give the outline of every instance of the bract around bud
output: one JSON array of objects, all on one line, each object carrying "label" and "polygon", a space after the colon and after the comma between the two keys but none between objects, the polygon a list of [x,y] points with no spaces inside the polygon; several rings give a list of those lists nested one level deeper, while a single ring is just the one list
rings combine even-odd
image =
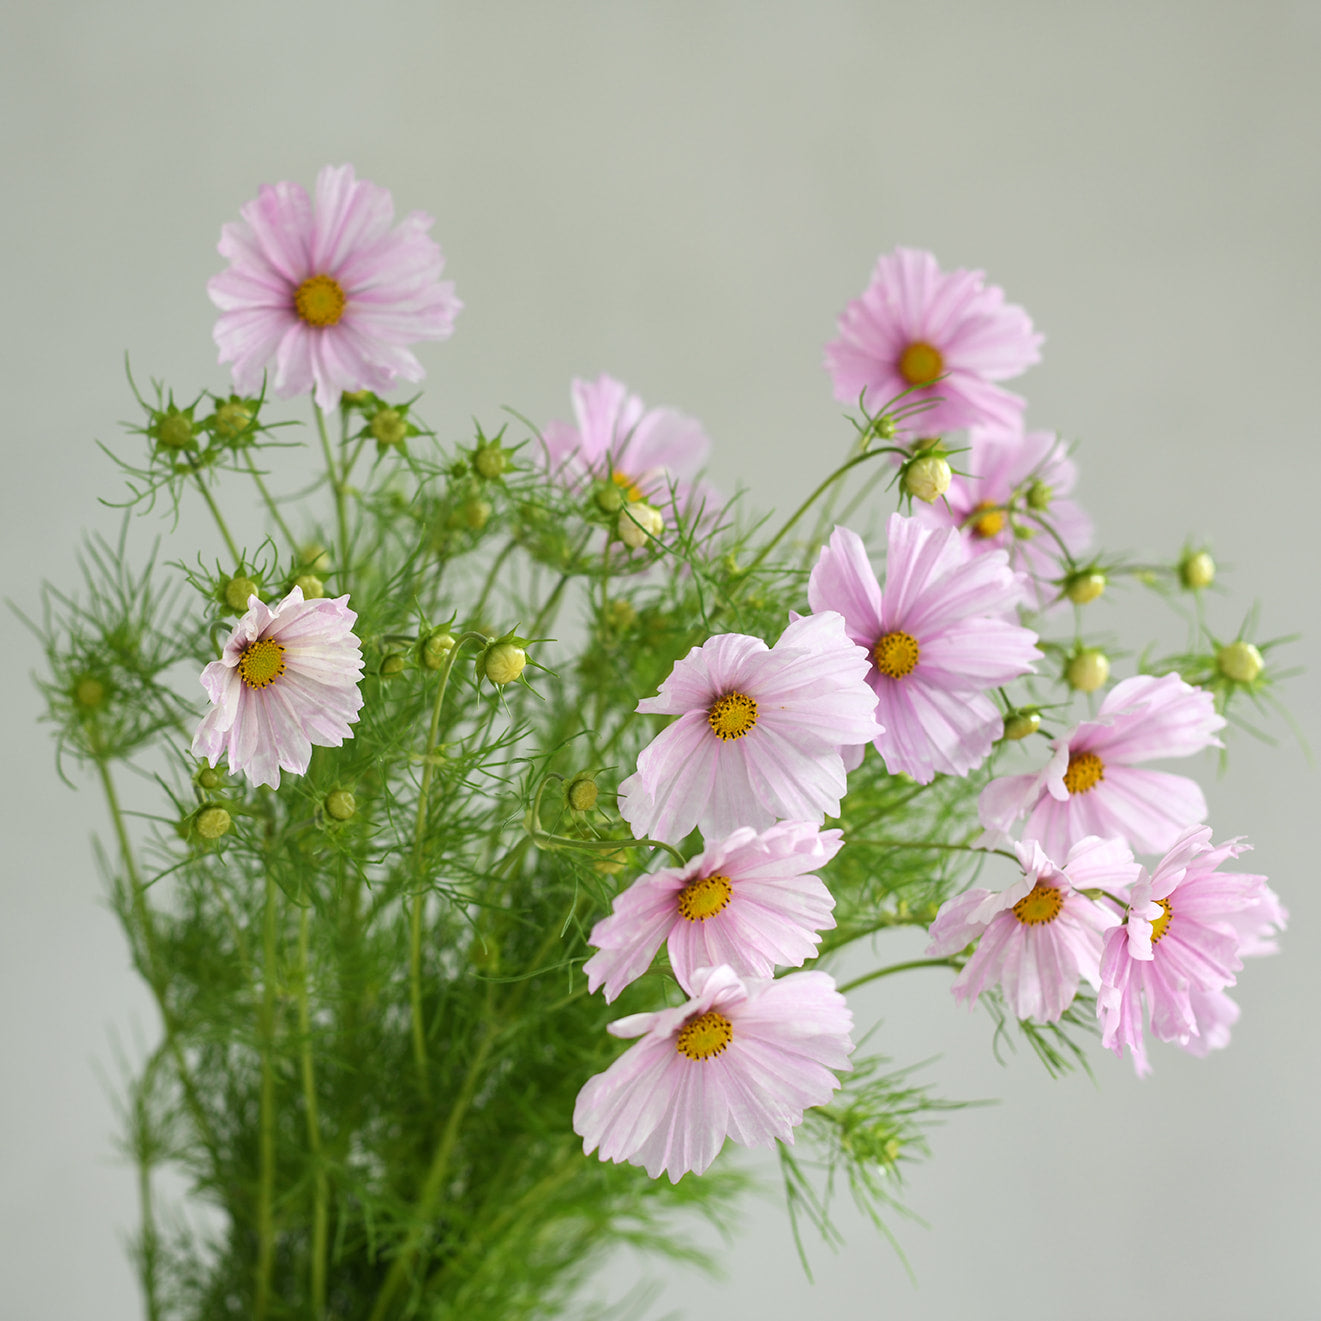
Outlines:
[{"label": "bract around bud", "polygon": [[165,410],[153,410],[147,434],[152,437],[160,448],[175,451],[196,447],[198,428],[193,419],[194,404],[180,411],[171,401]]},{"label": "bract around bud", "polygon": [[496,641],[489,645],[479,658],[480,673],[497,686],[503,686],[515,681],[522,675],[527,663],[527,655],[523,648],[510,641]]},{"label": "bract around bud", "polygon": [[376,413],[369,425],[370,433],[381,448],[401,445],[408,435],[410,429],[404,416],[398,409],[387,407]]},{"label": "bract around bud", "polygon": [[1067,664],[1064,677],[1068,685],[1076,691],[1091,693],[1103,687],[1108,680],[1110,673],[1110,661],[1103,651],[1095,648],[1084,648],[1073,655]]},{"label": "bract around bud", "polygon": [[1036,512],[1044,512],[1049,509],[1053,498],[1053,488],[1048,484],[1038,479],[1033,481],[1027,489],[1025,497],[1028,508]]}]

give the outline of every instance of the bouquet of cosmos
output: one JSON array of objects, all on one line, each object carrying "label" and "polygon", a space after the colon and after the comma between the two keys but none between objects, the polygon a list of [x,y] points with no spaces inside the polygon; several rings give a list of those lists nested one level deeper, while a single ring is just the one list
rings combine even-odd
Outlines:
[{"label": "bouquet of cosmos", "polygon": [[[423,377],[410,345],[449,337],[461,307],[424,213],[396,222],[391,194],[342,166],[261,190],[221,232],[214,337],[233,380],[186,403],[156,384],[118,462],[133,511],[172,511],[173,562],[118,542],[88,541],[83,591],[47,589],[38,630],[62,765],[90,770],[104,793],[115,835],[101,861],[136,964],[160,1008],[160,1038],[125,1085],[127,1145],[140,1170],[142,1220],[133,1245],[149,1318],[505,1318],[557,1314],[601,1251],[623,1241],[694,1259],[675,1207],[722,1218],[747,1177],[726,1146],[779,1147],[791,1209],[829,1229],[829,1190],[843,1186],[878,1215],[898,1205],[904,1163],[925,1153],[924,1120],[947,1103],[859,1044],[849,991],[911,968],[948,968],[954,999],[990,1009],[990,1032],[1021,1034],[1055,1071],[1083,1060],[1087,1032],[1146,1074],[1153,1040],[1199,1054],[1226,1045],[1238,1011],[1230,992],[1246,958],[1272,952],[1287,915],[1264,877],[1236,869],[1246,844],[1213,828],[1197,781],[1148,763],[1205,755],[1248,702],[1273,705],[1271,642],[1216,631],[1205,606],[1217,570],[1206,548],[1190,544],[1161,564],[1096,553],[1067,444],[1024,423],[1024,400],[1002,386],[1040,356],[1030,317],[981,276],[907,248],[882,257],[824,353],[837,398],[848,410],[836,466],[783,522],[756,518],[702,477],[710,443],[700,422],[602,375],[569,386],[570,421],[512,419],[459,440],[436,437],[400,386]],[[1187,646],[1116,681],[1087,608],[1121,578],[1160,593],[1187,624]],[[225,551],[208,563],[179,515],[200,497]],[[926,958],[878,959],[891,927],[926,931]],[[282,496],[271,465],[307,437],[309,470]],[[266,534],[254,545],[235,538],[236,509],[260,503]],[[277,416],[275,400],[310,395],[312,431]],[[190,1191],[182,1206],[159,1195],[167,1170]]]}]

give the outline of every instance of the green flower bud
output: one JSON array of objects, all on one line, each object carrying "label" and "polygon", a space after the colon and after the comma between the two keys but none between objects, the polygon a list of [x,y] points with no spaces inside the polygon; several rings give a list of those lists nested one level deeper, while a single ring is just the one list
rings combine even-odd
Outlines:
[{"label": "green flower bud", "polygon": [[659,536],[666,526],[660,511],[642,501],[630,503],[620,512],[617,525],[618,534],[623,543],[633,549],[639,549],[650,540]]},{"label": "green flower bud", "polygon": [[887,442],[894,440],[897,429],[897,425],[893,417],[887,414],[883,414],[872,421],[869,434],[882,441]]},{"label": "green flower bud", "polygon": [[218,806],[212,806],[203,809],[195,818],[195,830],[202,839],[209,841],[218,840],[230,830],[232,822],[231,816],[227,810]]},{"label": "green flower bud", "polygon": [[575,776],[566,784],[564,792],[566,804],[573,810],[583,812],[591,810],[596,805],[598,798],[598,788],[591,773],[583,772]]},{"label": "green flower bud", "polygon": [[422,649],[422,662],[426,669],[435,671],[443,668],[449,654],[454,648],[456,641],[452,634],[446,630],[442,629],[433,632],[425,639]]},{"label": "green flower bud", "polygon": [[504,475],[512,467],[511,456],[502,446],[490,444],[480,444],[473,455],[472,465],[475,472],[485,480],[494,480]]},{"label": "green flower bud", "polygon": [[1264,659],[1258,648],[1253,644],[1239,640],[1220,648],[1217,653],[1216,660],[1217,669],[1227,678],[1236,683],[1251,684],[1260,676],[1264,669]]},{"label": "green flower bud", "polygon": [[251,424],[255,416],[255,409],[248,401],[233,398],[218,405],[215,411],[213,424],[216,435],[224,440],[233,440],[242,434]]},{"label": "green flower bud", "polygon": [[224,785],[224,776],[220,771],[205,765],[198,773],[196,777],[196,784],[205,790],[216,790]]},{"label": "green flower bud", "polygon": [[481,499],[473,499],[466,502],[462,512],[465,525],[472,531],[480,531],[485,527],[490,518],[492,511],[492,505],[488,501]]},{"label": "green flower bud", "polygon": [[499,642],[489,646],[481,657],[483,674],[494,684],[503,686],[518,679],[526,668],[527,656],[523,648],[511,642]]},{"label": "green flower bud", "polygon": [[309,572],[297,576],[293,585],[301,589],[303,596],[305,600],[312,600],[324,598],[325,593],[323,580]]},{"label": "green flower bud", "polygon": [[191,410],[181,411],[171,404],[165,413],[155,413],[149,432],[163,448],[177,451],[191,447],[195,444],[196,427],[191,416]]},{"label": "green flower bud", "polygon": [[1049,509],[1053,498],[1053,488],[1049,485],[1038,479],[1032,482],[1026,492],[1026,503],[1029,509],[1038,512],[1043,512]]},{"label": "green flower bud", "polygon": [[1017,741],[1033,735],[1039,730],[1041,722],[1040,713],[1034,710],[1023,710],[1014,712],[1005,718],[1003,736],[1006,740]]},{"label": "green flower bud", "polygon": [[406,420],[399,410],[392,408],[384,408],[375,414],[370,423],[370,433],[382,447],[401,445],[407,436],[409,428]]},{"label": "green flower bud", "polygon": [[227,581],[222,590],[222,597],[225,605],[236,611],[247,611],[249,596],[259,595],[259,585],[252,579],[245,576],[238,576]]},{"label": "green flower bud", "polygon": [[1185,554],[1178,567],[1180,581],[1183,587],[1189,590],[1199,591],[1208,587],[1215,581],[1216,565],[1211,555],[1205,550]]},{"label": "green flower bud", "polygon": [[905,493],[926,503],[933,503],[948,490],[952,477],[950,466],[943,456],[932,454],[925,454],[909,461],[904,467],[901,485]]},{"label": "green flower bud", "polygon": [[356,814],[356,801],[354,795],[346,790],[335,790],[328,795],[324,801],[324,810],[333,820],[342,822],[350,819]]},{"label": "green flower bud", "polygon": [[95,710],[104,704],[107,694],[106,686],[102,680],[90,675],[85,675],[75,681],[72,691],[73,700],[78,707],[88,711]]},{"label": "green flower bud", "polygon": [[1065,671],[1065,679],[1069,686],[1077,691],[1089,693],[1098,690],[1107,682],[1110,672],[1110,663],[1108,657],[1097,648],[1086,648],[1076,653],[1069,661]]},{"label": "green flower bud", "polygon": [[325,548],[318,543],[306,543],[298,551],[298,563],[306,571],[323,577],[330,571],[332,564],[331,559]]},{"label": "green flower bud", "polygon": [[603,513],[610,514],[618,513],[623,507],[625,502],[625,496],[618,486],[613,483],[602,483],[596,488],[593,499],[596,505]]},{"label": "green flower bud", "polygon": [[1077,605],[1085,605],[1101,596],[1107,584],[1106,576],[1098,571],[1076,573],[1070,576],[1065,585],[1065,594],[1070,601]]},{"label": "green flower bud", "polygon": [[380,675],[385,678],[391,678],[398,675],[406,669],[406,657],[400,653],[392,653],[382,660],[379,670]]}]

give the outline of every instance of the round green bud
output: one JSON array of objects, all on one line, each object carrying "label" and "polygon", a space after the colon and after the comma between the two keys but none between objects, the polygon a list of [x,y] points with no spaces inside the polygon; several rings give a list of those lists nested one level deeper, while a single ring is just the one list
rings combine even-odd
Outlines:
[{"label": "round green bud", "polygon": [[242,434],[251,423],[255,415],[253,408],[246,401],[230,400],[216,407],[214,422],[215,433],[222,439],[231,440]]},{"label": "round green bud", "polygon": [[1029,509],[1038,512],[1043,512],[1049,509],[1053,498],[1053,488],[1049,485],[1038,479],[1032,482],[1026,492],[1026,503]]},{"label": "round green bud", "polygon": [[377,412],[370,424],[370,432],[381,446],[400,445],[408,435],[408,425],[404,417],[396,408],[385,408]]},{"label": "round green bud", "polygon": [[596,805],[598,798],[598,788],[593,778],[589,773],[583,772],[572,778],[565,786],[565,801],[571,809],[582,812],[589,811]]},{"label": "round green bud", "polygon": [[1077,605],[1085,605],[1101,596],[1107,584],[1106,575],[1098,571],[1082,572],[1070,576],[1065,587],[1065,594],[1069,601]]},{"label": "round green bud", "polygon": [[466,502],[463,508],[463,519],[467,528],[473,531],[480,531],[485,527],[490,518],[492,511],[492,505],[488,501],[481,499],[473,499]]},{"label": "round green bud", "polygon": [[216,769],[208,766],[200,770],[196,778],[196,783],[202,788],[208,790],[216,790],[224,784],[224,775]]},{"label": "round green bud", "polygon": [[664,531],[665,524],[662,512],[639,500],[628,505],[620,512],[617,525],[619,538],[630,548],[639,549]]},{"label": "round green bud", "polygon": [[214,841],[225,835],[231,828],[232,820],[228,811],[222,807],[212,806],[202,810],[195,819],[195,830],[203,840]]},{"label": "round green bud", "polygon": [[948,490],[952,477],[951,469],[945,458],[938,455],[925,454],[908,462],[903,469],[902,488],[907,494],[926,503],[933,503]]},{"label": "round green bud", "polygon": [[1260,676],[1264,669],[1264,659],[1258,648],[1253,644],[1239,640],[1218,649],[1216,660],[1216,665],[1221,674],[1236,683],[1250,684]]},{"label": "round green bud", "polygon": [[72,696],[76,705],[85,710],[95,710],[103,705],[106,697],[106,687],[103,681],[93,676],[87,675],[76,680],[72,690]]},{"label": "round green bud", "polygon": [[234,610],[243,611],[247,609],[249,597],[259,593],[259,585],[249,577],[235,577],[225,583],[222,594],[225,605]]},{"label": "round green bud", "polygon": [[296,578],[293,585],[301,589],[304,599],[309,601],[324,598],[325,593],[323,580],[311,573],[303,573]]},{"label": "round green bud", "polygon": [[1107,682],[1110,672],[1110,663],[1108,657],[1097,648],[1086,648],[1076,653],[1070,660],[1065,671],[1065,679],[1069,686],[1077,691],[1088,693],[1096,691]]},{"label": "round green bud", "polygon": [[1038,535],[1038,529],[1022,522],[1014,518],[1011,525],[1014,537],[1018,540],[1027,541]]},{"label": "round green bud", "polygon": [[478,475],[487,480],[494,480],[505,474],[511,466],[509,453],[498,445],[479,445],[472,458],[472,466]]},{"label": "round green bud", "polygon": [[186,413],[171,408],[166,413],[158,415],[152,432],[161,446],[168,449],[181,450],[189,447],[194,443],[195,429],[194,423]]},{"label": "round green bud", "polygon": [[888,442],[895,438],[897,425],[892,415],[884,414],[871,421],[871,435],[878,439]]},{"label": "round green bud", "polygon": [[298,563],[305,571],[323,576],[331,570],[331,559],[325,547],[318,543],[312,542],[300,547],[298,554]]},{"label": "round green bud", "polygon": [[483,674],[494,684],[502,686],[519,679],[526,666],[527,658],[525,650],[510,641],[490,645],[482,655]]},{"label": "round green bud", "polygon": [[424,641],[422,649],[422,663],[429,670],[438,670],[443,667],[449,654],[455,645],[456,639],[446,630],[442,629],[431,633]]},{"label": "round green bud", "polygon": [[406,659],[404,655],[399,653],[392,653],[383,659],[380,666],[379,672],[382,677],[388,678],[396,676],[403,672],[406,667]]},{"label": "round green bud", "polygon": [[624,495],[618,486],[613,483],[601,483],[594,493],[594,501],[598,509],[607,514],[616,514],[623,508],[625,502]]},{"label": "round green bud", "polygon": [[356,801],[354,795],[346,790],[335,790],[328,795],[324,801],[324,810],[332,819],[342,822],[350,819],[356,814]]},{"label": "round green bud", "polygon": [[931,450],[939,445],[942,438],[938,435],[919,437],[912,444],[912,448],[916,454]]},{"label": "round green bud", "polygon": [[1006,740],[1017,741],[1031,736],[1039,730],[1041,722],[1040,712],[1032,710],[1014,711],[1005,718],[1003,736]]},{"label": "round green bud", "polygon": [[1214,581],[1216,573],[1216,565],[1211,555],[1207,551],[1201,550],[1184,556],[1178,567],[1180,582],[1188,590],[1198,591],[1209,587]]}]

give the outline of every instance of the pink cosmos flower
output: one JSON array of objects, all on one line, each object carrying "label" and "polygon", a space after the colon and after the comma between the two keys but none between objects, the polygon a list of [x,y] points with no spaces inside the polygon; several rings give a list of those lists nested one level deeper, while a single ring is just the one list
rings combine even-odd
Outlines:
[{"label": "pink cosmos flower", "polygon": [[1238,924],[1251,909],[1261,914],[1268,902],[1264,876],[1220,872],[1221,864],[1239,856],[1248,847],[1235,839],[1213,847],[1209,827],[1195,826],[1183,832],[1149,876],[1144,870],[1131,892],[1126,923],[1108,933],[1102,956],[1098,1014],[1102,1021],[1102,1043],[1120,1056],[1127,1045],[1139,1077],[1150,1072],[1143,1036],[1144,1007],[1155,1037],[1184,1044],[1207,1028],[1212,1046],[1225,1039],[1238,1010],[1216,994],[1235,983],[1242,945]]},{"label": "pink cosmos flower", "polygon": [[810,873],[832,859],[842,845],[841,830],[821,831],[815,823],[792,821],[779,823],[760,833],[745,827],[707,848],[681,868],[668,868],[642,877],[615,899],[612,914],[597,923],[588,940],[599,951],[584,964],[590,993],[604,984],[606,1001],[613,1001],[623,988],[646,971],[663,940],[667,943],[670,964],[681,986],[688,987],[695,969],[726,964],[745,976],[770,977],[777,965],[798,966],[815,955],[820,931],[834,926],[832,896],[820,879]]},{"label": "pink cosmos flower", "polygon": [[1058,867],[1033,840],[1015,846],[1024,876],[1001,893],[974,888],[944,903],[930,929],[929,956],[948,957],[980,937],[980,944],[951,986],[956,999],[971,1004],[992,984],[1002,985],[1009,1008],[1019,1019],[1056,1022],[1076,997],[1080,978],[1099,988],[1103,934],[1121,921],[1113,909],[1078,892],[1093,886],[1123,895],[1141,872],[1123,841],[1089,837],[1077,843]]},{"label": "pink cosmos flower", "polygon": [[417,341],[447,339],[461,305],[450,282],[440,280],[444,262],[439,246],[427,235],[433,219],[416,211],[392,228],[394,209],[390,191],[355,177],[353,166],[324,167],[317,177],[315,208],[303,186],[289,182],[262,186],[257,197],[241,209],[242,221],[224,225],[218,251],[231,265],[208,282],[208,293],[221,312],[213,333],[222,363],[231,362],[234,384],[241,393],[256,393],[269,363],[274,362],[273,390],[282,398],[313,390],[320,409],[335,408],[343,391],[389,389],[397,379],[420,381],[424,369],[406,346]]},{"label": "pink cosmos flower", "polygon": [[1183,776],[1137,768],[1134,763],[1160,758],[1185,757],[1220,743],[1213,733],[1225,724],[1209,692],[1189,685],[1172,672],[1163,676],[1140,675],[1118,683],[1105,699],[1095,720],[1085,721],[1052,745],[1054,753],[1040,773],[996,778],[982,791],[978,806],[986,844],[1003,843],[1016,818],[1027,815],[1022,837],[1038,839],[1049,856],[1062,856],[1073,842],[1087,835],[1123,836],[1137,852],[1158,853],[1168,848],[1186,827],[1205,820],[1208,805],[1197,783]]},{"label": "pink cosmos flower", "polygon": [[1003,617],[1022,599],[1022,580],[1009,567],[1004,552],[974,557],[956,530],[923,528],[915,520],[892,514],[888,524],[889,547],[885,590],[879,586],[861,539],[849,529],[837,527],[810,575],[808,597],[812,611],[835,610],[843,616],[848,637],[871,654],[868,681],[878,698],[877,715],[884,728],[874,741],[890,772],[906,772],[920,783],[929,783],[937,772],[963,776],[982,762],[1003,730],[1002,716],[985,692],[1031,671],[1040,654],[1034,633]]},{"label": "pink cosmos flower", "polygon": [[713,514],[717,500],[711,487],[697,478],[710,450],[710,442],[700,422],[671,408],[648,408],[619,381],[603,373],[595,382],[575,378],[571,391],[576,424],[559,421],[548,423],[543,432],[548,467],[556,479],[577,490],[593,479],[613,479],[629,502],[644,501],[663,509],[670,504],[672,485],[680,511],[705,501]]},{"label": "pink cosmos flower", "polygon": [[847,785],[840,747],[866,742],[877,736],[876,697],[866,681],[869,655],[846,637],[841,616],[828,612],[792,621],[772,649],[755,637],[730,633],[715,636],[677,662],[656,696],[639,702],[637,712],[680,716],[641,751],[637,771],[619,786],[619,809],[637,836],[676,842],[697,826],[707,838],[725,837],[744,825],[761,831],[778,820],[821,821],[825,813],[837,814]]},{"label": "pink cosmos flower", "polygon": [[253,784],[279,787],[281,768],[301,775],[307,770],[313,746],[339,747],[351,734],[363,701],[358,687],[363,667],[360,640],[350,631],[358,616],[345,605],[349,597],[305,601],[297,585],[273,609],[250,595],[248,612],[238,620],[220,659],[207,665],[200,678],[214,706],[197,727],[191,750],[214,765],[225,752],[231,771],[244,774]]},{"label": "pink cosmos flower", "polygon": [[[914,501],[914,516],[926,526],[959,527],[973,552],[1007,551],[1012,566],[1028,574],[1033,585],[1033,597],[1044,605],[1057,591],[1048,581],[1060,575],[1060,546],[1038,524],[1044,519],[1074,557],[1084,552],[1092,537],[1092,521],[1070,496],[1078,474],[1064,444],[1052,432],[973,427],[968,431],[968,450],[958,455],[957,464],[968,476],[955,475],[943,500],[930,504]],[[1016,536],[1005,508],[1015,496],[1020,527],[1033,536]],[[1026,505],[1028,487],[1045,506],[1040,511]]]},{"label": "pink cosmos flower", "polygon": [[903,402],[940,399],[933,407],[914,416],[911,425],[920,436],[935,435],[972,425],[989,424],[1011,427],[1019,424],[1024,400],[991,383],[1016,376],[1039,360],[1041,339],[1023,308],[1005,303],[1001,288],[983,285],[983,272],[960,269],[943,274],[931,253],[898,247],[893,254],[880,257],[867,290],[847,306],[839,321],[839,337],[826,346],[826,365],[832,376],[837,400],[855,404],[865,389],[864,405],[873,413],[909,389]]},{"label": "pink cosmos flower", "polygon": [[830,976],[816,971],[794,973],[773,981],[742,979],[727,966],[694,971],[692,998],[683,1006],[630,1016],[609,1025],[614,1036],[642,1038],[607,1069],[584,1084],[575,1104],[573,1128],[584,1140],[584,1154],[599,1148],[600,1159],[642,1165],[654,1179],[664,1172],[675,1182],[688,1170],[700,1174],[710,1166],[727,1136],[743,1146],[772,1146],[776,1138],[790,1144],[807,1108],[826,1103],[840,1084],[832,1071],[850,1069],[852,1015]]}]

